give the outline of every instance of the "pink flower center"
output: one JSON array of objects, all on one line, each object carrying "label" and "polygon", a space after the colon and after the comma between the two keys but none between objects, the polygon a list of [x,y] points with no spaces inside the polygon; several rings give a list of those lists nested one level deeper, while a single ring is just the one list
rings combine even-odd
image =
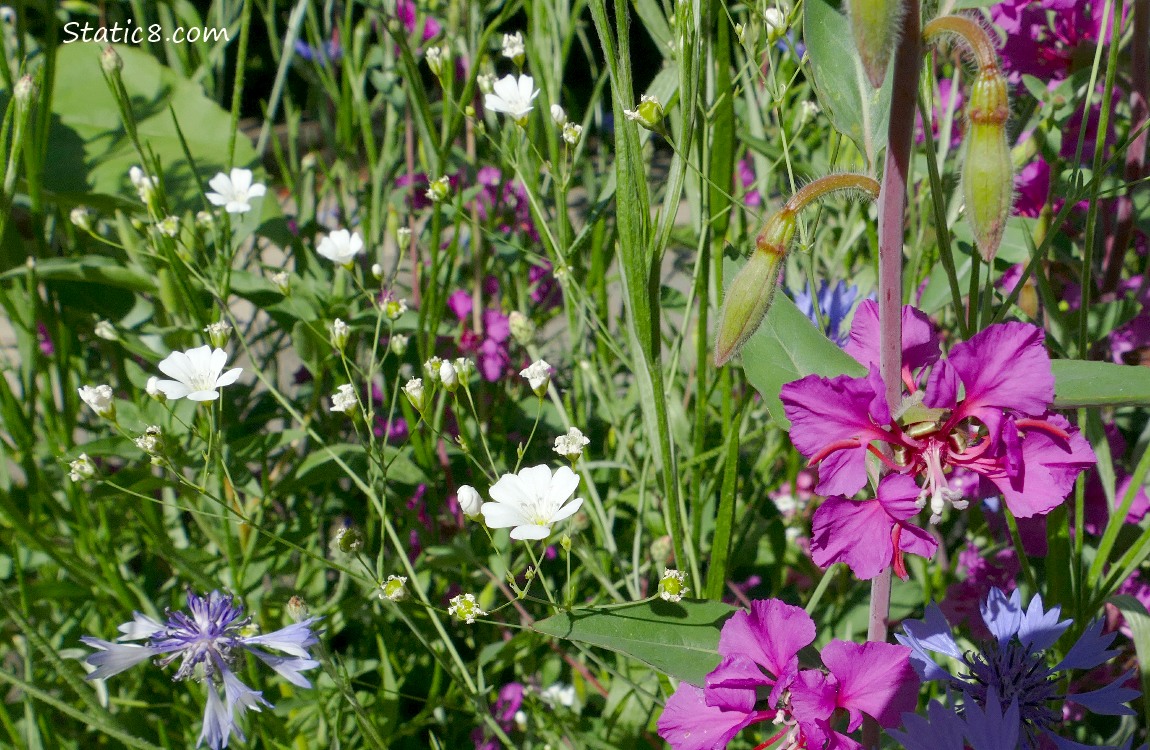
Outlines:
[{"label": "pink flower center", "polygon": [[968,502],[960,492],[951,488],[943,467],[949,454],[949,449],[944,441],[933,436],[928,439],[927,447],[919,454],[918,458],[925,481],[916,503],[920,509],[929,503],[931,512],[930,523],[935,524],[940,522],[942,512],[948,503],[958,510],[966,509]]}]

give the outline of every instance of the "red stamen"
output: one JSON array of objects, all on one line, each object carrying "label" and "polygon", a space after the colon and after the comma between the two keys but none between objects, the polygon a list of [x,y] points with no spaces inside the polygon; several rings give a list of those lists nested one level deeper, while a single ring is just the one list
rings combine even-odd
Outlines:
[{"label": "red stamen", "polygon": [[858,447],[861,441],[857,438],[849,438],[833,442],[824,447],[809,459],[808,468],[814,466],[832,453],[842,449]]},{"label": "red stamen", "polygon": [[784,728],[784,729],[771,737],[764,742],[754,748],[754,750],[765,750],[776,742],[790,731],[790,728]]},{"label": "red stamen", "polygon": [[868,444],[867,449],[889,468],[894,471],[901,472],[905,468],[896,464],[888,457],[875,444]]},{"label": "red stamen", "polygon": [[907,387],[909,392],[912,394],[916,392],[917,388],[910,369],[908,366],[904,365],[901,373],[903,382]]},{"label": "red stamen", "polygon": [[892,530],[893,557],[892,562],[893,572],[902,580],[907,580],[909,576],[906,569],[904,555],[899,545],[902,527],[897,523]]},{"label": "red stamen", "polygon": [[970,461],[978,458],[990,447],[991,443],[989,436],[985,436],[979,442],[974,445],[969,447],[960,454],[950,453],[951,457],[959,459],[963,461]]},{"label": "red stamen", "polygon": [[1070,436],[1067,432],[1056,426],[1043,420],[1028,418],[1015,420],[1016,427],[1023,428],[1036,429],[1058,437],[1065,441],[1070,441]]}]

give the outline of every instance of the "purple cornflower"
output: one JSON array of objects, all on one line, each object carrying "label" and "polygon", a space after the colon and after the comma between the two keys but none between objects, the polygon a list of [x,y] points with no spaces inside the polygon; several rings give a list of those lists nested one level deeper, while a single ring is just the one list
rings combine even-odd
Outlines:
[{"label": "purple cornflower", "polygon": [[[858,287],[840,280],[832,288],[826,280],[821,280],[817,295],[818,308],[825,320],[824,334],[842,348],[847,342],[849,334],[841,329],[850,312],[859,292]],[[817,326],[819,325],[810,288],[806,286],[793,294],[794,302],[801,312]]]},{"label": "purple cornflower", "polygon": [[[159,657],[155,663],[163,668],[180,658],[180,663],[173,679],[180,682],[191,678],[208,683],[207,700],[199,744],[206,742],[212,750],[226,747],[233,732],[242,742],[245,736],[237,723],[247,709],[261,711],[261,705],[271,707],[260,691],[253,690],[238,679],[232,670],[241,657],[241,649],[250,652],[291,683],[301,687],[311,687],[311,683],[300,673],[320,665],[311,658],[306,648],[319,642],[311,626],[321,618],[310,618],[265,635],[246,636],[242,633],[252,620],[243,616],[243,606],[233,603],[233,596],[215,591],[201,597],[189,590],[187,594],[187,611],[166,611],[167,619],[164,624],[136,611],[132,621],[117,627],[122,634],[115,643],[88,636],[80,637],[82,642],[98,650],[87,657],[86,663],[97,668],[85,678],[89,680],[111,677],[153,657]],[[287,656],[268,653],[263,648],[273,649]],[[223,685],[224,701],[219,698],[218,687]],[[146,645],[122,643],[146,640]]]},{"label": "purple cornflower", "polygon": [[[1125,687],[1133,669],[1102,688],[1083,693],[1065,694],[1060,690],[1061,671],[1094,669],[1119,653],[1109,648],[1117,634],[1102,632],[1103,620],[1094,620],[1061,660],[1051,668],[1046,653],[1069,627],[1071,620],[1059,621],[1060,607],[1044,610],[1041,597],[1036,594],[1024,610],[1018,590],[1008,596],[995,587],[981,606],[982,619],[992,635],[978,650],[961,651],[940,609],[934,603],[927,607],[924,621],[904,621],[904,634],[896,634],[896,640],[912,649],[911,662],[924,681],[940,680],[962,697],[962,711],[969,719],[979,712],[1017,717],[1018,748],[1032,750],[1052,744],[1075,748],[1054,733],[1062,721],[1062,705],[1068,699],[1099,715],[1134,715],[1134,711],[1125,704],[1138,696],[1138,691]],[[963,664],[963,673],[954,675],[939,666],[927,652],[941,653]]]},{"label": "purple cornflower", "polygon": [[888,733],[899,742],[905,750],[1018,750],[1019,712],[1017,700],[1012,701],[1003,711],[1002,703],[995,691],[991,688],[985,710],[976,704],[967,705],[961,715],[935,701],[928,706],[927,717],[907,713],[902,717],[907,732],[892,731]]},{"label": "purple cornflower", "polygon": [[825,669],[799,669],[798,653],[816,640],[815,622],[802,609],[775,599],[752,601],[750,611],[739,611],[723,625],[718,649],[723,661],[706,678],[704,689],[682,681],[657,722],[659,734],[676,750],[721,750],[744,728],[754,723],[773,722],[776,734],[760,747],[765,747],[785,738],[783,746],[792,750],[834,748],[841,750],[861,750],[862,745],[844,733],[857,731],[866,713],[886,729],[898,725],[902,713],[914,710],[920,683],[910,663],[910,650],[903,646],[876,642],[861,644],[832,640],[823,647],[820,655]]},{"label": "purple cornflower", "polygon": [[[1089,444],[1065,418],[1048,410],[1054,398],[1054,380],[1042,330],[1032,325],[1014,322],[993,325],[951,348],[948,358],[942,360],[937,335],[925,314],[907,305],[902,311],[903,382],[907,391],[900,403],[888,404],[878,366],[879,325],[876,304],[868,299],[856,310],[846,351],[870,370],[866,377],[811,375],[783,386],[779,395],[792,426],[790,436],[797,449],[819,468],[818,494],[852,496],[867,483],[866,455],[873,452],[891,471],[921,479],[918,506],[930,508],[932,524],[938,522],[947,504],[965,509],[970,495],[951,479],[960,468],[977,474],[985,495],[1000,493],[1016,518],[1045,514],[1064,501],[1079,473],[1096,462]],[[875,443],[889,446],[890,456]]]}]

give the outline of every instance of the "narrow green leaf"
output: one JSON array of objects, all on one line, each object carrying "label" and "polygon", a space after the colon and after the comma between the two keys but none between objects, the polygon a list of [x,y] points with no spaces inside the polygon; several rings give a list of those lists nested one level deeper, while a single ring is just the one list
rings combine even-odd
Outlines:
[{"label": "narrow green leaf", "polygon": [[828,113],[836,130],[852,140],[866,159],[869,167],[874,168],[885,145],[894,65],[890,67],[882,88],[876,90],[868,80],[861,58],[852,41],[853,35],[849,21],[840,11],[841,3],[836,0],[805,0],[803,30],[816,92],[823,107]]},{"label": "narrow green leaf", "polygon": [[[1150,695],[1150,613],[1142,603],[1130,595],[1118,595],[1109,599],[1122,613],[1131,629],[1140,669],[1140,675],[1143,696]],[[1144,700],[1145,721],[1150,725],[1150,701]]]},{"label": "narrow green leaf", "polygon": [[1150,405],[1150,368],[1101,362],[1074,360],[1053,360],[1052,365],[1056,383],[1054,407],[1062,409],[1085,407],[1132,405]]},{"label": "narrow green leaf", "polygon": [[[86,256],[79,258],[53,258],[37,260],[35,273],[40,280],[53,281],[89,282],[122,288],[129,291],[155,293],[156,289],[155,279],[142,271],[125,265],[121,262],[111,258],[100,256]],[[0,274],[0,281],[16,277],[27,273],[27,269],[21,266]]]},{"label": "narrow green leaf", "polygon": [[673,603],[657,599],[620,608],[580,610],[556,615],[535,623],[534,629],[543,634],[600,647],[635,658],[662,672],[695,685],[702,685],[706,675],[721,662],[717,650],[721,626],[736,608],[720,602],[708,601],[685,601]]}]

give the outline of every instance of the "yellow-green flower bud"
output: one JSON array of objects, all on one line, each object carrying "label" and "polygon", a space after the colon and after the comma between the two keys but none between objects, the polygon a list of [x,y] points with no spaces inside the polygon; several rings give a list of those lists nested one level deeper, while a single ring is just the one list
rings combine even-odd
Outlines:
[{"label": "yellow-green flower bud", "polygon": [[683,572],[669,568],[664,573],[659,583],[659,587],[658,591],[659,595],[664,601],[673,602],[678,602],[682,600],[683,596],[689,592],[689,588],[685,584],[686,577]]},{"label": "yellow-green flower bud", "polygon": [[336,547],[344,554],[352,554],[357,553],[363,548],[364,542],[364,536],[362,532],[354,527],[346,527],[337,532],[335,540]]},{"label": "yellow-green flower bud", "polygon": [[972,87],[967,112],[969,124],[962,176],[966,213],[971,225],[976,245],[983,259],[989,262],[996,256],[1013,203],[1013,166],[1007,141],[1005,124],[1009,114],[1006,79],[998,69],[982,69]]},{"label": "yellow-green flower bud", "polygon": [[757,248],[743,268],[738,272],[727,291],[720,316],[715,351],[715,364],[720,367],[729,360],[760,326],[770,308],[789,247],[795,233],[796,223],[795,213],[785,210],[773,215],[757,240]]},{"label": "yellow-green flower bud", "polygon": [[665,114],[661,103],[657,97],[644,94],[640,103],[635,110],[624,110],[624,114],[627,119],[636,122],[645,128],[657,132],[663,132],[662,120]]},{"label": "yellow-green flower bud", "polygon": [[881,88],[889,62],[898,41],[898,32],[904,9],[902,0],[849,0],[847,8],[852,27],[853,36],[868,78],[875,88]]}]

